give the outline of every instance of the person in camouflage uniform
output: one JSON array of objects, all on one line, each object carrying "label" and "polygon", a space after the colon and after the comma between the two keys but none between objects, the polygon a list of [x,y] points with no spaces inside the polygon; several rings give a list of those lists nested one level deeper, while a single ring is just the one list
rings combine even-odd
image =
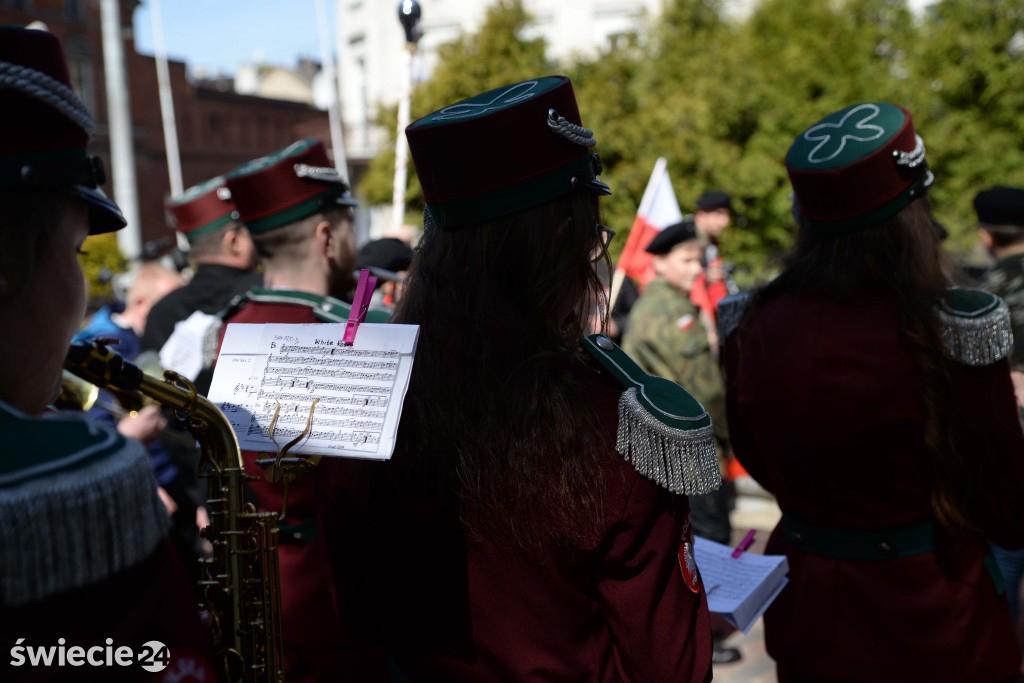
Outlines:
[{"label": "person in camouflage uniform", "polygon": [[1011,357],[1011,366],[1015,374],[1024,373],[1024,189],[997,186],[978,193],[974,200],[980,237],[987,249],[996,259],[995,265],[986,273],[985,288],[1002,298],[1010,308],[1014,339],[1014,345]]},{"label": "person in camouflage uniform", "polygon": [[[986,274],[984,287],[1005,301],[1010,311],[1014,342],[1010,357],[1013,383],[1019,406],[1024,404],[1024,189],[996,186],[976,194],[974,205],[977,214],[979,234],[984,245],[997,261]],[[1010,551],[993,544],[993,553],[1008,587],[1007,592],[1015,622],[1019,613],[1018,602],[1021,582],[1024,575],[1024,550]]]}]

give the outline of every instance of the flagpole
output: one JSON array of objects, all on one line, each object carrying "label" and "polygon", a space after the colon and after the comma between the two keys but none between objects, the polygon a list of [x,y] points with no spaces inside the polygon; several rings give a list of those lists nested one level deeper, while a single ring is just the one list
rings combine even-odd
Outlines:
[{"label": "flagpole", "polygon": [[[339,173],[347,183],[348,177],[347,160],[344,145],[343,131],[340,118],[339,96],[337,85],[335,64],[329,50],[330,45],[327,24],[326,0],[316,0],[316,12],[319,36],[321,59],[324,71],[324,79],[328,84],[329,105],[328,110],[332,152],[334,157],[334,164]],[[336,12],[340,9],[336,6]]]},{"label": "flagpole", "polygon": [[[171,197],[179,196],[185,192],[181,165],[179,144],[176,129],[176,121],[163,26],[161,0],[151,0],[150,8],[154,45],[154,56],[157,70],[158,88],[165,148],[165,156],[167,165]],[[183,233],[175,231],[178,249],[184,252],[189,252],[189,243]]]},{"label": "flagpole", "polygon": [[141,253],[141,230],[134,156],[129,92],[128,92],[120,7],[118,0],[101,0],[102,45],[107,99],[108,121],[113,178],[114,199],[120,207],[127,221],[127,227],[117,232],[117,240],[123,257],[129,260],[137,259]]},{"label": "flagpole", "polygon": [[[637,215],[643,216],[648,214],[656,197],[657,185],[656,181],[665,171],[668,160],[664,157],[658,157],[638,208]],[[627,250],[631,246],[628,237],[627,242],[616,266],[612,279],[611,289],[609,297],[609,312],[616,303],[626,276],[625,269],[621,267]]]}]

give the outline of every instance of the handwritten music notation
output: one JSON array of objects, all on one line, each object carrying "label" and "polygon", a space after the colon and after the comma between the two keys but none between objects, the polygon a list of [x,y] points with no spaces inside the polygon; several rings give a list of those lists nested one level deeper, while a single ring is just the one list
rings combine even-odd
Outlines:
[{"label": "handwritten music notation", "polygon": [[281,353],[285,354],[289,353],[306,354],[322,354],[326,353],[331,356],[373,357],[390,358],[398,359],[402,354],[398,351],[386,351],[362,350],[351,347],[329,347],[313,346],[283,345],[280,349]]},{"label": "handwritten music notation", "polygon": [[408,386],[418,333],[417,326],[365,324],[360,325],[354,346],[343,345],[344,325],[318,324],[296,325],[228,325],[209,398],[219,405],[233,425],[243,448],[269,452],[309,430],[292,453],[388,458],[393,450],[402,403]]}]

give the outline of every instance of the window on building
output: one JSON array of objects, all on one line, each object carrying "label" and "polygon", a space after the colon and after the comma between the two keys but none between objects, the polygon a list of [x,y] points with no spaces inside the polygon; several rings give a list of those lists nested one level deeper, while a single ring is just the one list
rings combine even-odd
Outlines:
[{"label": "window on building", "polygon": [[88,40],[80,36],[70,36],[64,42],[72,88],[91,112],[96,112],[96,105],[95,83],[92,65],[92,54]]}]

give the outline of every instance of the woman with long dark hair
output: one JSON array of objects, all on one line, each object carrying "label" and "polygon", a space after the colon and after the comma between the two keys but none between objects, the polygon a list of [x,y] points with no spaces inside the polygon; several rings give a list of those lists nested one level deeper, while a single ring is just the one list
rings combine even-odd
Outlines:
[{"label": "woman with long dark hair", "polygon": [[[622,407],[625,384],[594,358],[628,369],[629,360],[604,337],[582,337],[603,289],[593,263],[604,258],[612,232],[600,225],[598,197],[610,191],[600,179],[592,132],[582,127],[569,79],[550,76],[502,88],[440,110],[410,126],[407,133],[427,205],[424,230],[393,322],[421,326],[416,358],[394,457],[389,463],[366,463],[335,491],[334,506],[324,518],[339,589],[339,610],[354,643],[353,681],[382,676],[368,653],[385,652],[403,675],[414,681],[702,681],[710,678],[711,639],[704,590],[692,564],[687,499],[678,493],[709,490],[718,480],[709,420],[700,406],[672,384],[686,423],[671,432],[638,424],[646,413]],[[642,456],[641,434],[666,448],[665,466],[655,471]]]},{"label": "woman with long dark hair", "polygon": [[754,478],[775,495],[784,514],[766,552],[788,554],[791,582],[765,615],[767,647],[778,666],[779,681],[1016,681],[1021,660],[1000,578],[985,541],[1024,545],[1024,443],[1006,358],[1011,342],[1007,309],[998,298],[977,290],[949,288],[951,270],[941,252],[925,192],[932,181],[908,111],[888,103],[864,103],[834,112],[797,137],[786,158],[800,233],[780,277],[747,299],[727,302],[723,319],[730,433],[738,457]]}]

